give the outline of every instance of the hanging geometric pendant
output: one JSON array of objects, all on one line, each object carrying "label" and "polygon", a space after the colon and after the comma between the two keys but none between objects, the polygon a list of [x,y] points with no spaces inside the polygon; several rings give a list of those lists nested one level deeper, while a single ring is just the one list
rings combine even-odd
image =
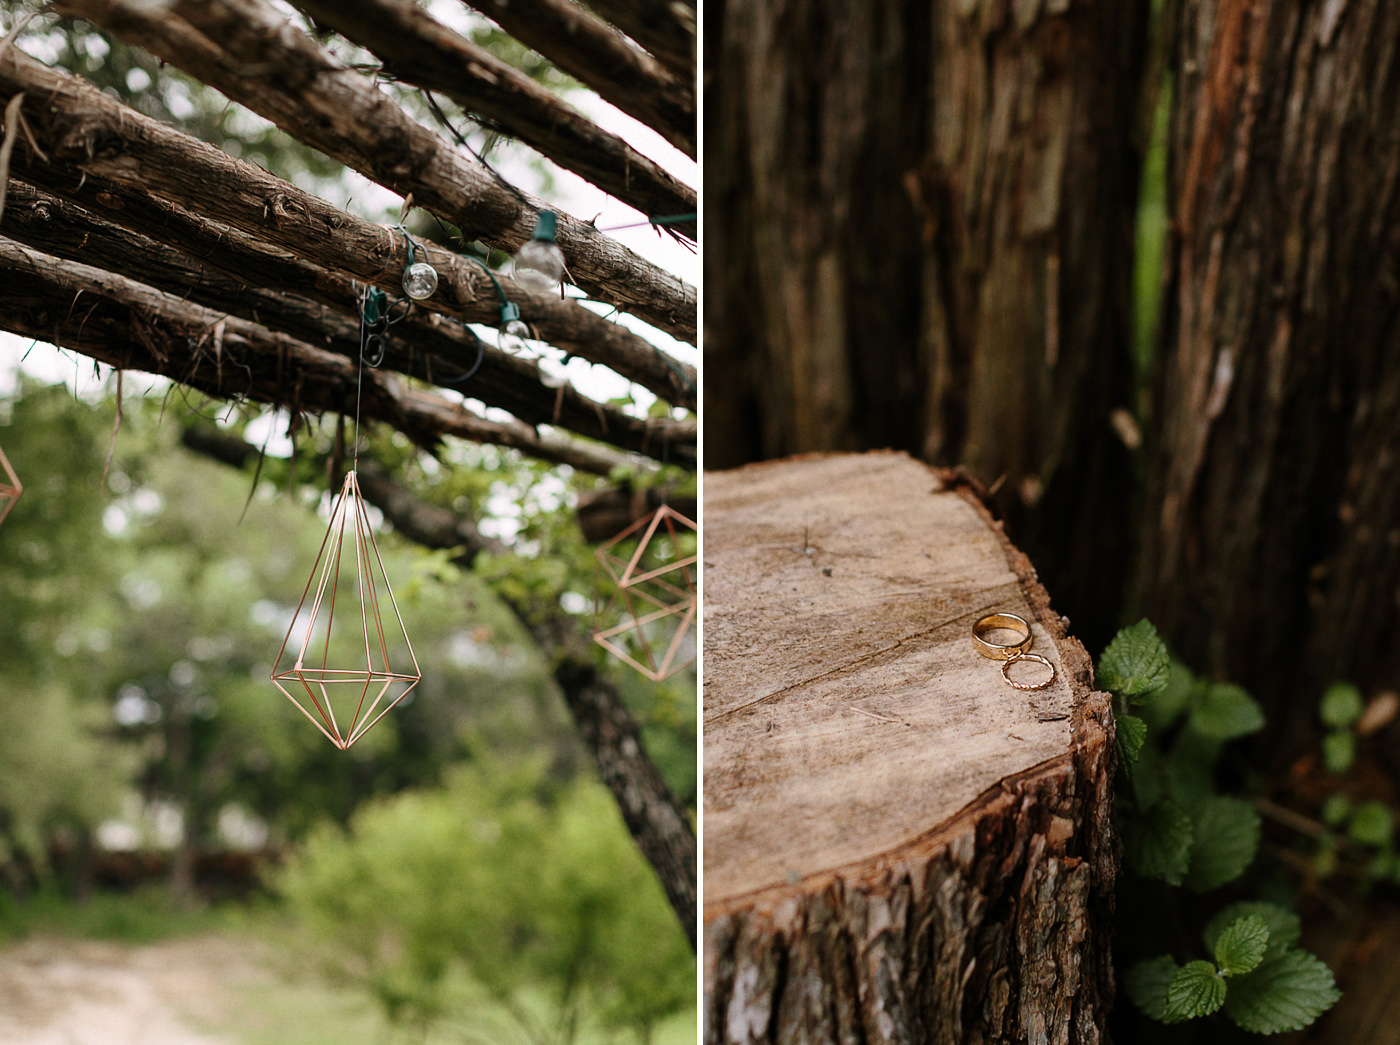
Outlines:
[{"label": "hanging geometric pendant", "polygon": [[[697,602],[692,569],[697,560],[697,554],[681,555],[682,531],[699,532],[695,523],[665,504],[601,545],[594,555],[615,590],[598,617],[600,623],[622,612],[622,622],[594,632],[594,641],[651,680],[659,682],[692,663],[697,657],[693,650],[685,660],[678,657],[696,613]],[[633,538],[641,530],[636,548],[625,561],[614,549]],[[674,617],[679,619],[670,631]]]},{"label": "hanging geometric pendant", "polygon": [[[421,681],[421,673],[385,573],[356,474],[349,471],[332,513],[330,524],[301,600],[273,666],[272,681],[333,744],[345,751]],[[385,628],[380,609],[380,587],[387,596],[397,627]],[[300,637],[292,666],[281,668],[295,631]],[[308,610],[302,615],[314,582],[317,587]],[[391,648],[401,670],[391,667]],[[351,554],[356,570],[349,570]]]},{"label": "hanging geometric pendant", "polygon": [[0,522],[4,521],[23,491],[23,487],[12,467],[2,448],[0,448]]}]

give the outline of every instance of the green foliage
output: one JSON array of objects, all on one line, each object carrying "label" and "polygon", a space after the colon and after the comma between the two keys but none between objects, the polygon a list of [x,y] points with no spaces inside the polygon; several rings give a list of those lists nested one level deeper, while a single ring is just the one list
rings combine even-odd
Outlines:
[{"label": "green foliage", "polygon": [[1356,738],[1351,732],[1339,730],[1326,734],[1322,741],[1322,753],[1324,765],[1331,771],[1338,774],[1344,773],[1351,768],[1356,756]]},{"label": "green foliage", "polygon": [[1384,848],[1390,847],[1394,838],[1394,814],[1385,803],[1373,800],[1358,806],[1352,814],[1347,830],[1348,836],[1354,841],[1362,845]]},{"label": "green foliage", "polygon": [[1218,1010],[1225,1003],[1226,993],[1225,981],[1210,962],[1197,960],[1189,963],[1177,970],[1167,990],[1164,1008],[1163,1022],[1172,1023],[1208,1015]]},{"label": "green foliage", "polygon": [[1129,968],[1124,976],[1124,984],[1129,997],[1138,1008],[1154,1020],[1165,1021],[1167,1013],[1167,998],[1169,990],[1179,968],[1175,960],[1169,955],[1161,955],[1155,958],[1140,961]]},{"label": "green foliage", "polygon": [[1215,916],[1205,934],[1205,941],[1216,961],[1195,960],[1179,968],[1169,954],[1136,963],[1125,976],[1125,987],[1134,1004],[1149,1017],[1167,1024],[1206,1016],[1223,1008],[1230,1019],[1245,1030],[1267,1034],[1299,1029],[1313,1021],[1339,998],[1331,972],[1314,956],[1293,946],[1298,934],[1297,917],[1270,904],[1236,904]]},{"label": "green foliage", "polygon": [[1205,892],[1216,889],[1238,878],[1254,859],[1261,835],[1261,821],[1252,804],[1236,797],[1221,795],[1206,800],[1196,809],[1193,822],[1194,836],[1185,883],[1192,891]]},{"label": "green foliage", "polygon": [[1128,769],[1136,763],[1141,753],[1147,734],[1147,726],[1144,720],[1135,716],[1124,714],[1116,718],[1116,747],[1120,765]]},{"label": "green foliage", "polygon": [[1357,751],[1357,740],[1353,728],[1363,713],[1364,702],[1360,691],[1350,683],[1336,682],[1324,692],[1319,705],[1319,716],[1329,730],[1322,739],[1322,755],[1324,764],[1332,773],[1345,774],[1353,766]]},{"label": "green foliage", "polygon": [[[1121,777],[1116,806],[1124,838],[1125,862],[1142,883],[1150,879],[1202,895],[1243,880],[1257,855],[1261,834],[1260,816],[1250,798],[1221,791],[1219,780],[1230,742],[1263,729],[1264,717],[1258,703],[1237,685],[1196,678],[1181,664],[1172,662],[1152,627],[1142,622],[1121,632],[1105,652],[1097,679],[1115,695]],[[1139,957],[1124,974],[1125,989],[1136,1007],[1149,1018],[1169,1025],[1204,1018],[1221,1011],[1240,1027],[1264,1034],[1304,1027],[1338,999],[1330,971],[1313,956],[1295,948],[1301,929],[1296,915],[1272,904],[1247,901],[1228,905],[1210,920],[1202,937],[1212,961],[1191,955],[1183,966],[1172,953]],[[1354,810],[1349,803],[1334,803],[1329,816],[1380,849],[1379,860],[1391,853],[1394,817],[1378,802]],[[1160,934],[1156,925],[1130,927],[1124,952],[1150,953],[1148,940]],[[1153,886],[1150,900],[1133,893],[1131,880],[1125,906],[1145,914],[1163,906],[1162,885]],[[1357,710],[1351,705],[1328,712],[1352,722]],[[1184,903],[1184,893],[1169,893],[1171,905]]]},{"label": "green foliage", "polygon": [[1169,655],[1154,626],[1145,619],[1121,631],[1104,651],[1097,672],[1098,685],[1118,696],[1131,699],[1144,698],[1166,687],[1170,666]]},{"label": "green foliage", "polygon": [[1253,901],[1233,903],[1220,911],[1210,920],[1202,935],[1206,948],[1213,952],[1218,948],[1220,939],[1227,929],[1236,924],[1257,919],[1263,923],[1268,933],[1266,944],[1265,957],[1276,957],[1295,945],[1301,937],[1301,921],[1296,914],[1275,904]]},{"label": "green foliage", "polygon": [[1318,958],[1304,951],[1293,949],[1267,959],[1252,972],[1231,982],[1225,1008],[1227,1015],[1243,1029],[1262,1034],[1273,1034],[1297,1030],[1310,1024],[1340,998],[1332,973]]},{"label": "green foliage", "polygon": [[1361,716],[1364,709],[1364,703],[1360,691],[1351,683],[1339,682],[1330,686],[1324,693],[1320,703],[1320,717],[1325,724],[1336,729],[1342,729],[1353,726]]},{"label": "green foliage", "polygon": [[1241,687],[1231,684],[1207,683],[1200,686],[1191,705],[1191,727],[1204,736],[1223,741],[1239,738],[1259,731],[1265,725],[1263,713],[1258,704]]},{"label": "green foliage", "polygon": [[1219,934],[1212,948],[1216,964],[1223,976],[1234,976],[1250,972],[1263,960],[1268,948],[1269,928],[1260,915],[1249,915],[1233,921]]},{"label": "green foliage", "polygon": [[1125,854],[1129,866],[1140,875],[1161,879],[1171,885],[1181,885],[1188,871],[1194,835],[1191,819],[1169,798],[1158,802],[1125,825]]},{"label": "green foliage", "polygon": [[631,1028],[643,1036],[659,1020],[693,1002],[694,959],[655,878],[626,833],[610,796],[592,780],[553,785],[533,763],[508,767],[478,762],[454,773],[445,790],[404,794],[368,805],[355,816],[349,835],[328,828],[316,833],[279,883],[295,910],[320,931],[339,973],[369,986],[393,1022],[422,1027],[442,1017],[448,1001],[442,990],[451,969],[462,967],[496,1002],[516,1009],[530,983],[546,987],[561,1025],[582,1018],[613,1029]]}]

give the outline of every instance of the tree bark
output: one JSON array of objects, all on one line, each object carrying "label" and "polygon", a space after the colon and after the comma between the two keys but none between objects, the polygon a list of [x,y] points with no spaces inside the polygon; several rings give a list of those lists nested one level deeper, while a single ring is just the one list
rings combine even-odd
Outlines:
[{"label": "tree bark", "polygon": [[[311,289],[321,301],[300,298],[284,283],[276,291],[256,289],[138,232],[114,226],[61,199],[40,192],[21,182],[12,182],[2,230],[16,240],[55,256],[99,267],[215,310],[220,310],[356,360],[360,353],[359,317],[346,311],[357,298],[349,279],[287,258],[263,272],[256,261],[269,256],[264,252],[238,250],[237,234],[187,215],[165,214],[195,226],[212,246],[198,247],[198,238],[189,244],[205,258],[234,256],[236,271],[267,285],[268,276],[291,268],[295,287]],[[541,385],[536,365],[483,345],[466,327],[420,321],[393,326],[383,367],[471,395],[530,424],[551,424],[627,450],[660,457],[663,445],[677,464],[694,464],[694,426],[667,418],[639,419],[583,396],[570,386],[554,390]],[[481,362],[468,382],[460,377]]]},{"label": "tree bark", "polygon": [[590,0],[588,5],[606,20],[619,28],[653,55],[676,76],[693,82],[696,66],[697,4],[675,0],[657,2],[653,0]]},{"label": "tree bark", "polygon": [[[396,378],[343,357],[88,266],[62,261],[0,238],[0,268],[7,276],[0,284],[0,328],[53,343],[117,368],[162,375],[219,398],[247,398],[299,411],[360,412],[366,420],[382,420],[430,451],[446,435],[512,447],[541,459],[568,465],[590,473],[607,475],[627,458],[592,445],[538,432],[524,423],[490,421],[436,395],[405,388]],[[356,392],[362,376],[363,394]]]},{"label": "tree bark", "polygon": [[[537,82],[468,39],[443,26],[411,0],[375,0],[348,5],[332,0],[298,0],[298,7],[381,59],[392,76],[406,83],[443,94],[493,128],[515,137],[567,170],[572,171],[643,214],[655,216],[696,212],[697,193],[615,135],[598,127]],[[697,233],[695,220],[673,226],[693,239]]]},{"label": "tree bark", "polygon": [[[1343,678],[1370,690],[1400,684],[1400,483],[1400,182],[1400,2],[1301,4],[1208,0],[1176,7],[1175,102],[1171,120],[1168,189],[1171,222],[1154,404],[1149,432],[1147,487],[1137,585],[1141,605],[1192,668],[1243,683],[1266,705],[1275,739],[1297,739],[1312,726],[1320,689]],[[1283,759],[1292,749],[1284,743],[1270,746]]]},{"label": "tree bark", "polygon": [[[300,140],[457,225],[468,239],[476,238],[511,253],[529,239],[543,204],[502,186],[486,169],[466,159],[431,131],[416,122],[359,73],[345,67],[310,37],[294,28],[280,12],[257,0],[199,0],[154,13],[117,0],[69,0],[63,10],[89,19],[180,68],[266,118]],[[587,223],[561,213],[557,240],[569,263],[571,281],[600,300],[630,312],[678,338],[695,339],[696,292],[676,276],[639,257]],[[247,75],[248,68],[277,70],[277,77]]]},{"label": "tree bark", "polygon": [[[127,108],[79,79],[51,69],[12,48],[0,60],[0,98],[29,91],[21,111],[48,157],[80,169],[75,173],[48,164],[21,147],[11,156],[11,168],[56,195],[80,194],[84,174],[107,178],[139,192],[154,193],[207,220],[231,226],[258,242],[270,242],[306,261],[400,293],[398,275],[409,261],[403,237],[341,210],[256,166],[232,159],[217,149]],[[693,408],[696,392],[694,368],[668,357],[649,342],[577,304],[543,292],[527,291],[506,277],[499,277],[505,292],[543,339],[563,346],[571,342],[579,355],[612,368],[671,402]],[[480,267],[434,245],[419,246],[441,277],[438,292],[419,307],[499,323],[499,301],[489,278]],[[104,201],[100,189],[95,198],[116,217],[133,199],[122,195],[115,204]],[[152,234],[175,220],[151,221]]]},{"label": "tree bark", "polygon": [[1114,409],[1131,405],[1130,314],[1133,221],[1139,162],[1131,141],[1147,5],[1136,3],[872,0],[854,5],[815,0],[722,4],[707,41],[706,266],[707,464],[716,468],[801,451],[896,447],[941,465],[962,465],[996,491],[996,505],[1087,642],[1112,634],[1126,570],[1130,459],[1109,425]]},{"label": "tree bark", "polygon": [[472,6],[497,23],[501,28],[621,110],[651,128],[694,160],[697,134],[693,64],[684,77],[673,76],[648,53],[635,46],[610,25],[592,15],[573,0],[467,0]]},{"label": "tree bark", "polygon": [[[705,571],[705,1041],[712,1043],[803,1042],[1100,1042],[1113,992],[1109,935],[1116,856],[1109,814],[1114,725],[1107,696],[1093,692],[1090,659],[1053,610],[1030,565],[953,473],[937,473],[903,454],[807,456],[707,476]],[[1027,695],[1004,684],[998,663],[978,657],[969,638],[973,622],[990,612],[1017,613],[1031,623],[1035,650],[1056,666],[1055,683]]]}]

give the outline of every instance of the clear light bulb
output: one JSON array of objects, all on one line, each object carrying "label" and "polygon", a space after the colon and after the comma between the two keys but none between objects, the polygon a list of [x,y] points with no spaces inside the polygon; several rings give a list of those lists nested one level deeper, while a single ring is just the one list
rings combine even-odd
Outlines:
[{"label": "clear light bulb", "polygon": [[526,341],[530,336],[530,329],[525,323],[518,319],[512,319],[500,327],[498,335],[498,346],[504,351],[514,355],[521,355],[527,351]]},{"label": "clear light bulb", "polygon": [[433,266],[425,262],[414,262],[404,270],[402,281],[403,288],[408,297],[414,300],[423,300],[431,297],[438,287],[438,275]]},{"label": "clear light bulb", "polygon": [[514,258],[514,275],[516,280],[533,289],[547,290],[559,285],[563,278],[566,260],[556,242],[557,215],[551,211],[541,211],[533,235],[517,252]]}]

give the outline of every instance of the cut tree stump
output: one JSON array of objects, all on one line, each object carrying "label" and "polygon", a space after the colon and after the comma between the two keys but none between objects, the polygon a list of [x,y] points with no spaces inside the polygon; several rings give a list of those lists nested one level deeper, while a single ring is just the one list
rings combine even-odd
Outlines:
[{"label": "cut tree stump", "polygon": [[[1101,1041],[1113,990],[1109,935],[1116,848],[1109,818],[1114,734],[1109,699],[1093,691],[1091,661],[1052,609],[1029,561],[1011,545],[964,478],[894,453],[807,456],[706,475],[704,491],[704,902],[705,1040],[710,1043],[1084,1043]],[[983,614],[1013,612],[1031,622],[1035,651],[1057,665],[1057,681],[1042,692],[1017,691],[972,647],[970,628]]]}]

